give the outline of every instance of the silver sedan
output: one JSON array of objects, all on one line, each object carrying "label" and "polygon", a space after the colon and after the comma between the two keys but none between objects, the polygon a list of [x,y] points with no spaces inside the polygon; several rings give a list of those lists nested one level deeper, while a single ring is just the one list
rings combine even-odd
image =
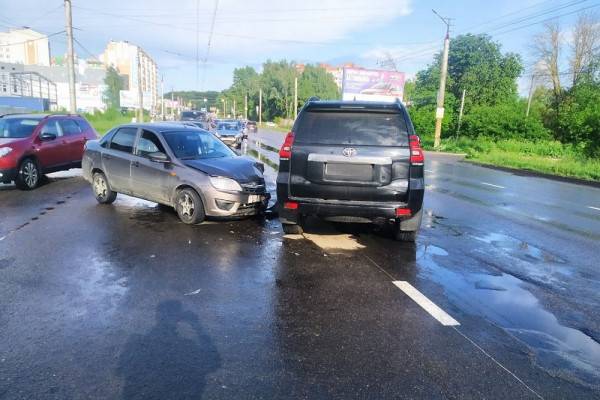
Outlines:
[{"label": "silver sedan", "polygon": [[174,124],[129,124],[114,128],[100,140],[87,142],[82,162],[83,177],[91,183],[96,200],[102,204],[111,204],[116,198],[118,192],[174,207],[183,223],[195,224],[204,220],[206,216],[221,217],[231,217],[255,215],[265,210],[270,196],[266,189],[263,173],[264,165],[250,158],[239,156],[211,133],[201,129]]}]

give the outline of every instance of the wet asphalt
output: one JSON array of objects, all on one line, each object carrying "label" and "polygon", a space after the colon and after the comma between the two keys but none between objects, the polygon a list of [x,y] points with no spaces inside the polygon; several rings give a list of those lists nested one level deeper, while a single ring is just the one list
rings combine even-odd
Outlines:
[{"label": "wet asphalt", "polygon": [[[304,236],[284,236],[276,219],[257,218],[234,221],[210,221],[191,227],[180,223],[172,210],[122,195],[112,206],[99,206],[76,170],[55,176],[34,192],[22,192],[0,184],[0,399],[268,399],[272,398],[553,399],[600,399],[600,272],[598,261],[600,245],[600,212],[588,207],[600,207],[600,189],[503,172],[467,164],[454,157],[430,154],[427,161],[426,215],[416,245],[392,242],[386,231],[363,225],[337,225],[311,219]],[[392,282],[405,280],[460,323],[456,326],[443,326]],[[276,162],[276,156],[269,148],[251,146],[255,156]],[[277,147],[278,133],[261,133],[268,147]],[[272,181],[276,171],[268,167],[266,177]]]}]

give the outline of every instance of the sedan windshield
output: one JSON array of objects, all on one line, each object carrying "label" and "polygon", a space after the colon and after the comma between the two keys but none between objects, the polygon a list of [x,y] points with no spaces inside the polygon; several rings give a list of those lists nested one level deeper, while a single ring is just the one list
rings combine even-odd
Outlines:
[{"label": "sedan windshield", "polygon": [[230,148],[209,132],[201,130],[188,130],[184,131],[174,131],[162,133],[169,146],[177,158],[184,160],[213,158],[232,157],[236,155]]},{"label": "sedan windshield", "polygon": [[0,118],[0,138],[24,138],[30,136],[40,121],[39,119],[31,118]]}]

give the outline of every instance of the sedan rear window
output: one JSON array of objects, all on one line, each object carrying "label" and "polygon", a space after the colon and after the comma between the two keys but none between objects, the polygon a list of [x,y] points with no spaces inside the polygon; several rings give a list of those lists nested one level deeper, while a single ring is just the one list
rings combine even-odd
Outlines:
[{"label": "sedan rear window", "polygon": [[339,111],[307,111],[302,114],[295,128],[295,142],[307,144],[348,145],[395,146],[408,146],[408,136],[406,123],[401,113],[364,112],[360,111]]}]

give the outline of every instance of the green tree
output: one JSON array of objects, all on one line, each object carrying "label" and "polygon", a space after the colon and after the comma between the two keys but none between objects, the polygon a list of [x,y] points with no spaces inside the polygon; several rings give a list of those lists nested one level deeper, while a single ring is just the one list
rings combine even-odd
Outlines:
[{"label": "green tree", "polygon": [[260,81],[263,89],[263,111],[265,119],[273,119],[276,117],[291,118],[292,114],[293,92],[294,78],[297,74],[294,62],[290,62],[283,60],[276,62],[269,60],[264,63]]},{"label": "green tree", "polygon": [[104,81],[106,88],[103,94],[103,100],[106,105],[108,109],[120,109],[120,91],[123,87],[123,82],[121,77],[116,69],[111,66],[107,67],[106,75]]},{"label": "green tree", "polygon": [[332,75],[323,68],[318,66],[306,65],[298,80],[298,107],[302,106],[310,97],[317,96],[324,100],[334,100],[340,98],[340,91]]}]

